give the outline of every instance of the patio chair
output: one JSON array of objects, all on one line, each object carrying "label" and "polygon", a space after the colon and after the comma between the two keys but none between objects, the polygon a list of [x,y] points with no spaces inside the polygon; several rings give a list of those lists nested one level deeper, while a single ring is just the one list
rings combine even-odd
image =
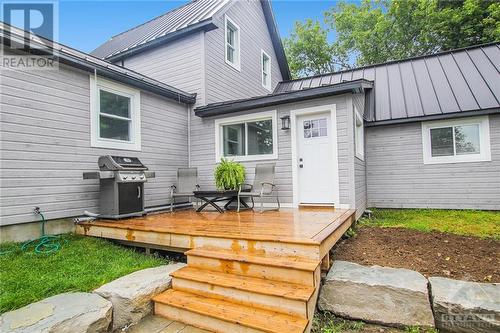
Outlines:
[{"label": "patio chair", "polygon": [[253,184],[241,184],[239,188],[237,201],[238,205],[237,211],[240,212],[240,198],[250,198],[252,203],[251,209],[253,209],[255,205],[254,198],[260,198],[260,212],[263,213],[263,199],[266,197],[275,197],[278,205],[276,209],[270,209],[273,210],[280,210],[280,204],[277,188],[274,183],[275,173],[275,163],[270,163],[268,164],[257,164],[255,168],[255,176]]},{"label": "patio chair", "polygon": [[198,184],[197,172],[197,168],[178,168],[177,175],[177,185],[171,185],[171,196],[172,200],[170,208],[170,211],[173,212],[173,207],[175,203],[176,198],[183,197],[188,198],[194,197],[193,191],[199,190],[201,188]]}]

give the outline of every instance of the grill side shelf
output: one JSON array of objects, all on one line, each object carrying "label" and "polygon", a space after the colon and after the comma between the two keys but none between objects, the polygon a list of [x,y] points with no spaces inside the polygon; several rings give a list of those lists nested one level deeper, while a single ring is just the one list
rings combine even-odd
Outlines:
[{"label": "grill side shelf", "polygon": [[114,173],[113,171],[98,171],[94,172],[84,172],[83,175],[83,179],[113,179],[115,178]]}]

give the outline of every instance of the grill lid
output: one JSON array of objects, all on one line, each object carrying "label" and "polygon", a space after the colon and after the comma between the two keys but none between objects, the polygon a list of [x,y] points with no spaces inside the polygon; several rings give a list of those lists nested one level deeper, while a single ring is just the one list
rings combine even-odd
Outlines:
[{"label": "grill lid", "polygon": [[135,170],[139,171],[149,169],[136,157],[130,157],[116,156],[107,155],[99,157],[98,162],[99,169],[102,170],[117,171],[130,170],[134,171]]}]

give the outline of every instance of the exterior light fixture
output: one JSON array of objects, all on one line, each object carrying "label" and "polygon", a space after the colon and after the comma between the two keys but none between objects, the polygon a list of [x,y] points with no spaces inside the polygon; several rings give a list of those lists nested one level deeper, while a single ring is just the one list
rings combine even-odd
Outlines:
[{"label": "exterior light fixture", "polygon": [[280,118],[281,119],[282,125],[281,129],[284,130],[289,130],[290,128],[290,116],[288,115],[286,115]]}]

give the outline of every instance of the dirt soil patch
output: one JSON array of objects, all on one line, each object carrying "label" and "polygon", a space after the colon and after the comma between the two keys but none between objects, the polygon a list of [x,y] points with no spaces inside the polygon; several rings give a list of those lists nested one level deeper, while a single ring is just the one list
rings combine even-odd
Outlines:
[{"label": "dirt soil patch", "polygon": [[423,232],[401,228],[386,228],[361,226],[357,231],[357,236],[340,241],[333,250],[333,259],[349,261],[365,265],[374,265],[415,270],[426,276],[438,276],[478,282],[500,282],[500,241],[492,239],[485,239],[477,237],[462,236],[438,232]]}]

